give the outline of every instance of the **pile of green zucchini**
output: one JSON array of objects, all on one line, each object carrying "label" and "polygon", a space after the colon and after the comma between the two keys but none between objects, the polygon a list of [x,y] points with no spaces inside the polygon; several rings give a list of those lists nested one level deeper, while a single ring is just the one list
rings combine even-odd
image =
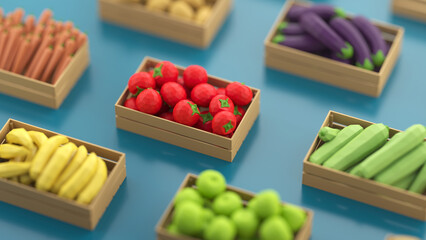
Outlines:
[{"label": "pile of green zucchini", "polygon": [[319,133],[319,138],[326,143],[321,146],[310,156],[309,161],[335,170],[345,171],[356,176],[368,179],[372,179],[378,182],[390,185],[416,193],[423,194],[426,190],[426,127],[420,124],[413,125],[404,131],[396,134],[388,141],[389,137],[389,128],[382,124],[373,124],[364,129],[359,125],[350,125],[340,130],[328,127],[323,127]]}]

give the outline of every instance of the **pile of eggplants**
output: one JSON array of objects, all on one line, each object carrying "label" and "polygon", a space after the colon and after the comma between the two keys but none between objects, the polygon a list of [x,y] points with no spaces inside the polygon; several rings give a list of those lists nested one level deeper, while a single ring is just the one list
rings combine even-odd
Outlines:
[{"label": "pile of eggplants", "polygon": [[271,40],[275,43],[330,58],[345,63],[355,65],[361,68],[373,71],[378,71],[385,60],[388,50],[388,46],[383,37],[380,30],[367,19],[361,15],[348,20],[345,13],[342,9],[324,4],[317,4],[319,5],[307,6],[294,5],[289,9],[286,20],[279,25],[276,36]]}]

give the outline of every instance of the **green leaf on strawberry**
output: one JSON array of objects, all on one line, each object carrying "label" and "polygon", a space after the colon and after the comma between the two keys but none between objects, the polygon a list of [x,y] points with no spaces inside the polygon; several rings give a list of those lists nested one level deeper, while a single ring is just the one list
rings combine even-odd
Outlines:
[{"label": "green leaf on strawberry", "polygon": [[200,115],[203,120],[203,124],[204,124],[209,121],[212,121],[213,117],[210,112],[209,112],[205,114],[201,114],[200,112]]},{"label": "green leaf on strawberry", "polygon": [[234,115],[235,115],[238,116],[236,115],[242,116],[241,112],[238,110],[238,106],[235,105],[234,108]]},{"label": "green leaf on strawberry", "polygon": [[189,101],[188,103],[190,106],[192,110],[192,115],[199,114],[200,116],[200,114],[197,104],[191,104]]},{"label": "green leaf on strawberry", "polygon": [[221,107],[224,107],[222,108],[226,107],[230,107],[229,102],[228,103],[229,98],[225,99],[219,99],[220,103],[221,103]]},{"label": "green leaf on strawberry", "polygon": [[162,64],[158,67],[154,68],[153,78],[154,76],[154,78],[158,76],[163,77],[162,70],[163,64]]},{"label": "green leaf on strawberry", "polygon": [[137,91],[134,95],[133,93],[133,97],[137,97],[141,92],[145,90],[145,89],[139,87],[139,86],[135,87],[137,88]]},{"label": "green leaf on strawberry", "polygon": [[223,125],[224,130],[225,128],[225,133],[226,133],[233,128],[235,127],[232,125],[232,121],[230,120],[227,124]]}]

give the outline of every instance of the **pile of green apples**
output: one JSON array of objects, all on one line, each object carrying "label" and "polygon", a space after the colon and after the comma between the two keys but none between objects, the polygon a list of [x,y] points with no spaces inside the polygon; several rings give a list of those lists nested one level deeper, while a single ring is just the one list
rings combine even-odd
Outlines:
[{"label": "pile of green apples", "polygon": [[304,224],[307,217],[306,211],[299,207],[288,204],[282,204],[278,193],[273,190],[265,190],[258,194],[248,202],[244,202],[236,192],[226,190],[226,181],[224,177],[221,173],[214,170],[206,170],[201,173],[196,181],[196,187],[187,187],[181,190],[176,196],[174,202],[174,211],[171,222],[167,229],[170,234],[190,236],[208,240],[260,239],[263,240],[293,240],[295,235]]}]

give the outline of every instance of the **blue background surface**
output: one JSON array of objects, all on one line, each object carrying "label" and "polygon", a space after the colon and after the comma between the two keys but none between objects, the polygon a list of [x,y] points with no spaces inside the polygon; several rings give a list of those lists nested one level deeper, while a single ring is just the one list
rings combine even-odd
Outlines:
[{"label": "blue background surface", "polygon": [[[11,0],[0,3],[7,12],[21,6],[29,13],[39,15],[44,8],[52,8],[57,20],[72,20],[80,28],[88,33],[90,40],[91,64],[59,110],[53,110],[0,94],[0,125],[12,118],[123,152],[127,153],[127,178],[115,196],[95,231],[91,232],[0,202],[0,230],[4,239],[118,239],[155,239],[154,227],[187,173],[198,173],[209,168],[217,169],[225,175],[229,184],[255,192],[268,188],[276,189],[285,201],[313,209],[315,213],[312,240],[327,239],[370,240],[383,239],[387,233],[409,234],[426,239],[425,223],[302,185],[302,161],[329,109],[375,122],[381,122],[398,129],[404,129],[415,123],[426,124],[425,98],[426,80],[425,56],[426,50],[426,25],[394,16],[390,9],[390,0],[322,1],[342,7],[348,11],[406,27],[402,54],[381,97],[375,99],[265,68],[263,59],[264,51],[263,42],[285,1],[279,0],[236,0],[233,10],[209,50],[199,50],[145,34],[102,22],[98,15],[96,1],[78,0]],[[149,56],[170,61],[183,66],[198,64],[204,66],[210,74],[234,81],[240,81],[262,90],[261,113],[232,164],[164,143],[116,129],[114,114],[114,104],[144,56]]]}]

